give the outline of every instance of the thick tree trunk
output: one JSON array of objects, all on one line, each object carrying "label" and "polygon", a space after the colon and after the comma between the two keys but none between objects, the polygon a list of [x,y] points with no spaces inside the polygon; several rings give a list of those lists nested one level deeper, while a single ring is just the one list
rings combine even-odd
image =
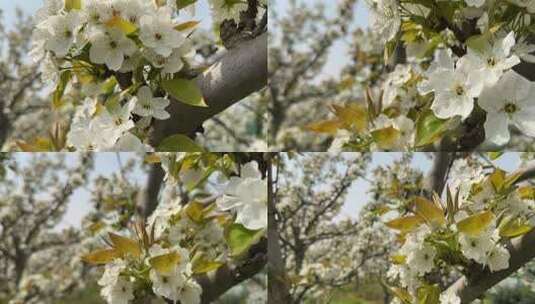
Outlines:
[{"label": "thick tree trunk", "polygon": [[164,170],[161,168],[160,164],[156,164],[151,166],[147,180],[147,185],[145,189],[140,193],[141,196],[138,202],[139,214],[141,214],[144,218],[148,218],[153,212],[156,208],[158,204],[158,197],[165,174]]},{"label": "thick tree trunk", "polygon": [[288,290],[287,279],[284,263],[282,259],[281,246],[280,248],[278,227],[276,219],[276,212],[273,194],[273,180],[271,162],[270,160],[268,170],[268,280],[268,302],[271,304],[282,304],[291,303],[290,295]]}]

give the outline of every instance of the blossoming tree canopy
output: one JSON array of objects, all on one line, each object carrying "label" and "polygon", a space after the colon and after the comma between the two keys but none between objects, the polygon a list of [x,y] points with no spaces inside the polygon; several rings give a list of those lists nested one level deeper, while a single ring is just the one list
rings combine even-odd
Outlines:
[{"label": "blossoming tree canopy", "polygon": [[[340,85],[340,90],[356,84],[365,93],[353,100],[333,106],[334,118],[309,125],[308,129],[317,132],[331,134],[335,139],[332,150],[409,150],[450,148],[460,150],[472,149],[478,146],[482,149],[498,148],[510,143],[510,128],[520,137],[531,138],[535,136],[534,114],[535,78],[531,64],[535,63],[534,25],[535,1],[497,1],[491,0],[471,1],[467,0],[453,1],[429,0],[420,1],[402,0],[366,0],[370,10],[371,26],[383,43],[384,59],[373,60],[373,50],[367,50],[365,46],[359,47],[358,57],[361,61],[356,69],[363,69],[356,79],[348,79]],[[386,68],[391,73],[384,73]]]},{"label": "blossoming tree canopy", "polygon": [[[531,173],[527,174],[530,168],[522,168],[512,173],[508,173],[498,168],[485,169],[480,165],[468,162],[465,158],[455,161],[444,195],[440,196],[435,192],[431,198],[415,196],[385,206],[385,210],[397,210],[400,217],[385,219],[387,226],[398,232],[398,240],[401,245],[400,249],[390,257],[392,262],[388,275],[389,280],[393,284],[391,289],[401,303],[414,303],[415,301],[429,303],[469,303],[495,284],[515,271],[532,258],[524,258],[523,264],[518,262],[523,254],[518,245],[523,236],[531,237],[535,215],[534,190],[531,184],[522,183]],[[452,284],[452,280],[464,275],[470,284],[476,285],[499,271],[506,271],[504,275],[494,277],[494,281],[472,293],[466,291],[467,285]]]},{"label": "blossoming tree canopy", "polygon": [[[136,222],[129,231],[110,231],[103,235],[107,244],[85,255],[82,260],[93,265],[105,265],[105,270],[98,284],[102,287],[101,293],[108,303],[127,303],[149,298],[154,294],[170,303],[180,302],[184,304],[209,303],[227,289],[221,290],[222,285],[232,286],[259,272],[265,263],[265,258],[253,262],[248,260],[250,250],[265,250],[265,231],[267,227],[267,187],[263,172],[259,170],[259,164],[254,160],[241,166],[229,155],[220,156],[205,154],[153,154],[147,160],[154,163],[160,162],[165,172],[166,187],[163,192],[171,193],[179,180],[192,191],[216,174],[221,174],[220,178],[231,176],[220,197],[199,198],[186,202],[181,202],[180,198],[159,204],[146,223]],[[211,286],[210,281],[225,279],[220,286]]]},{"label": "blossoming tree canopy", "polygon": [[[64,105],[63,95],[70,86],[81,87],[74,116],[70,126],[51,136],[50,150],[93,150],[152,151],[156,148],[148,144],[149,132],[156,122],[172,119],[169,110],[171,103],[182,103],[194,108],[208,108],[203,92],[194,78],[209,67],[196,64],[197,47],[192,38],[200,22],[196,17],[196,7],[200,1],[159,0],[47,0],[37,14],[31,54],[35,61],[41,62],[41,72],[49,85],[56,87],[51,97],[54,110],[61,112]],[[228,48],[262,33],[267,24],[267,17],[261,20],[267,8],[267,1],[201,0],[208,2],[214,27],[224,45]],[[172,151],[198,151],[202,150],[189,137],[193,134],[172,135],[157,143],[157,150]],[[247,35],[238,31],[247,21]],[[31,143],[25,146],[27,150],[33,147]]]}]

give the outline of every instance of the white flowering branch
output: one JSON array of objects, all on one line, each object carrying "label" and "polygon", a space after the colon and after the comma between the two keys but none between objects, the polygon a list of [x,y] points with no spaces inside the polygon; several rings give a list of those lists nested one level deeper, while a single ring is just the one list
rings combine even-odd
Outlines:
[{"label": "white flowering branch", "polygon": [[231,288],[248,279],[251,278],[263,269],[267,262],[267,239],[263,238],[260,242],[249,249],[249,256],[240,265],[232,266],[227,265],[220,268],[215,272],[200,276],[196,278],[197,282],[202,286],[203,290],[201,301],[202,304],[207,304],[211,303],[222,295]]},{"label": "white flowering branch", "polygon": [[[500,271],[490,272],[488,268],[482,269],[476,266],[468,271],[469,277],[464,276],[459,279],[448,288],[449,291],[454,291],[460,298],[462,303],[470,303],[485,293],[489,289],[518,270],[527,263],[535,258],[535,251],[532,249],[535,248],[535,230],[532,231],[522,236],[512,240],[507,246],[507,248],[510,254],[509,267]],[[535,177],[535,161],[516,172],[522,175],[517,179],[516,184],[529,179]]]},{"label": "white flowering branch", "polygon": [[462,277],[449,287],[449,290],[453,290],[461,299],[461,303],[470,303],[485,293],[487,290],[512,274],[531,260],[535,258],[535,251],[532,249],[535,248],[535,230],[532,231],[519,238],[515,239],[507,246],[511,256],[509,262],[509,268],[504,269],[496,272],[491,273],[488,269],[482,269],[478,268],[470,271],[471,276],[469,278],[465,277]]},{"label": "white flowering branch", "polygon": [[172,102],[168,109],[172,119],[159,121],[155,124],[151,140],[156,144],[166,137],[178,133],[183,134],[194,135],[195,131],[207,120],[251,94],[264,88],[267,84],[267,32],[254,39],[244,42],[230,51],[219,61],[202,74],[197,77],[197,81],[208,107],[204,108],[190,106],[180,102]]}]

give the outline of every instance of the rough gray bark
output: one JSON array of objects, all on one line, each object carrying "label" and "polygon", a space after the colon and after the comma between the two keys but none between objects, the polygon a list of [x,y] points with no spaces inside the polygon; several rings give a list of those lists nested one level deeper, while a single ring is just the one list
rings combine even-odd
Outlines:
[{"label": "rough gray bark", "polygon": [[434,155],[435,155],[432,168],[431,169],[428,176],[425,181],[426,185],[425,184],[426,189],[432,192],[436,192],[439,196],[441,194],[444,188],[446,181],[447,176],[446,176],[449,169],[455,156],[455,153],[445,152],[435,152]]},{"label": "rough gray bark", "polygon": [[267,32],[255,38],[242,43],[234,49],[232,49],[219,61],[202,74],[198,76],[196,80],[208,106],[205,108],[190,106],[174,100],[167,109],[171,115],[171,119],[156,122],[151,139],[152,145],[157,145],[162,139],[178,133],[192,136],[201,127],[203,122],[226,109],[249,95],[264,88],[267,84]]},{"label": "rough gray bark", "polygon": [[156,208],[158,204],[158,196],[165,173],[159,164],[151,166],[147,180],[147,184],[146,189],[140,192],[141,196],[138,201],[139,212],[144,218],[148,218]]}]

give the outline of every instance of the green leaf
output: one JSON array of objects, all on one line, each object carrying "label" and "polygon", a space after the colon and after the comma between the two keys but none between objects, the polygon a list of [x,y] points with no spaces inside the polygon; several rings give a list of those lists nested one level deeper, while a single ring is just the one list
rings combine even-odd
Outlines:
[{"label": "green leaf", "polygon": [[65,8],[67,11],[76,10],[80,10],[81,8],[81,0],[65,0]]},{"label": "green leaf", "polygon": [[221,262],[207,260],[205,256],[203,255],[199,255],[194,257],[192,261],[192,272],[195,274],[200,274],[210,272],[216,270],[223,265],[225,264]]},{"label": "green leaf", "polygon": [[116,16],[116,17],[111,18],[105,25],[111,28],[116,28],[123,32],[126,35],[128,35],[135,32],[137,29],[136,25],[122,18]]},{"label": "green leaf", "polygon": [[506,172],[500,169],[496,169],[489,177],[490,181],[494,187],[494,188],[496,192],[500,192],[503,188],[505,183],[506,177]]},{"label": "green leaf", "polygon": [[62,72],[61,71],[60,79],[53,94],[52,99],[52,103],[54,108],[56,109],[61,107],[62,105],[62,98],[64,94],[67,85],[72,78],[72,73],[70,70],[66,70]]},{"label": "green leaf", "polygon": [[440,288],[436,285],[427,285],[427,284],[417,289],[418,304],[438,304],[439,302],[440,292]]},{"label": "green leaf", "polygon": [[226,233],[226,240],[228,245],[231,250],[231,256],[239,256],[248,251],[249,248],[260,240],[260,239],[265,233],[265,229],[255,230],[249,230],[240,224],[232,224],[228,229]]},{"label": "green leaf", "polygon": [[178,135],[173,135],[166,138],[161,142],[157,149],[158,152],[204,152],[204,149],[201,147],[191,139],[185,135],[177,134]]},{"label": "green leaf", "polygon": [[527,222],[519,218],[515,218],[507,217],[500,225],[499,229],[500,236],[505,237],[513,238],[527,233],[534,228]]},{"label": "green leaf", "polygon": [[194,80],[190,80],[181,78],[173,78],[175,79],[165,80],[162,83],[163,89],[173,97],[179,101],[186,104],[199,107],[208,107],[205,101],[201,91],[197,84]]},{"label": "green leaf", "polygon": [[439,139],[443,133],[447,131],[448,127],[448,120],[439,119],[439,118],[435,116],[431,110],[429,110],[421,114],[416,123],[416,146],[419,147],[430,145]]},{"label": "green leaf", "polygon": [[191,220],[196,223],[200,223],[203,221],[204,215],[203,211],[204,207],[201,203],[194,201],[188,204],[185,210],[186,213]]}]

